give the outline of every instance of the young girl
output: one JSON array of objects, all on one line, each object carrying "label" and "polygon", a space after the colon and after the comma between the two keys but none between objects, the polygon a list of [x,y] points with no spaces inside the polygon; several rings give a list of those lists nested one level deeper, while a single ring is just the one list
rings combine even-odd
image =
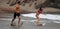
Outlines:
[{"label": "young girl", "polygon": [[37,25],[43,25],[41,24],[40,23],[40,19],[39,15],[42,13],[43,9],[41,7],[37,10],[36,15],[37,21]]}]

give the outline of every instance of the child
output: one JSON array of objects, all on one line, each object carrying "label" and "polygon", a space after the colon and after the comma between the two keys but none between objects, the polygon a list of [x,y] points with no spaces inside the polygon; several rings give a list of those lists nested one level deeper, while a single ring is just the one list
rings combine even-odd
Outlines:
[{"label": "child", "polygon": [[37,10],[36,15],[37,21],[37,25],[43,25],[41,24],[40,23],[40,17],[39,16],[43,11],[42,7],[41,7]]},{"label": "child", "polygon": [[13,9],[14,12],[14,16],[11,22],[11,26],[15,26],[14,25],[13,23],[17,15],[18,17],[18,27],[20,24],[20,18],[21,20],[20,15],[20,1],[18,1],[15,5],[15,7]]}]

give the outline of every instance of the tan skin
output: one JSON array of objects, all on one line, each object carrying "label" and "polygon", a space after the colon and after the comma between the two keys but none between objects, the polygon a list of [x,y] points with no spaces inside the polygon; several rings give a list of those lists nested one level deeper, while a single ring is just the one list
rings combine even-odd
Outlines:
[{"label": "tan skin", "polygon": [[40,23],[40,21],[39,23],[40,19],[38,11],[36,12],[37,24],[38,25]]},{"label": "tan skin", "polygon": [[[19,4],[16,4],[13,10],[15,11],[13,12],[20,13],[20,10]],[[18,17],[18,27],[20,25],[20,21],[21,17],[19,15]],[[18,7],[19,9],[15,8]]]},{"label": "tan skin", "polygon": [[[38,12],[38,9],[36,12],[37,24],[38,26],[40,24],[40,20],[41,20],[39,15],[41,14]],[[42,10],[42,14],[43,12],[45,14],[44,10]]]}]

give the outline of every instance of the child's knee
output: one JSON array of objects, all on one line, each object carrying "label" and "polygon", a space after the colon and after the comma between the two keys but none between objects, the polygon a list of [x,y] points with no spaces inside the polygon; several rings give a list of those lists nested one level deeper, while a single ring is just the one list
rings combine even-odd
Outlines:
[{"label": "child's knee", "polygon": [[20,16],[17,18],[20,19]]}]

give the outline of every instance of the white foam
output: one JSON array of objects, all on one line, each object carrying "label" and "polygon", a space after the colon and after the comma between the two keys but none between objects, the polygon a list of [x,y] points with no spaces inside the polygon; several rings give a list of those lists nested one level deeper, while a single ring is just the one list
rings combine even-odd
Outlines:
[{"label": "white foam", "polygon": [[59,21],[52,21],[55,23],[60,23]]},{"label": "white foam", "polygon": [[[60,20],[60,15],[58,15],[48,14],[44,15],[46,14],[40,14],[40,16],[39,14],[40,18],[45,18],[55,20]],[[36,18],[35,15],[37,14],[33,13],[29,13],[31,14],[22,14],[22,16],[29,17]]]}]

